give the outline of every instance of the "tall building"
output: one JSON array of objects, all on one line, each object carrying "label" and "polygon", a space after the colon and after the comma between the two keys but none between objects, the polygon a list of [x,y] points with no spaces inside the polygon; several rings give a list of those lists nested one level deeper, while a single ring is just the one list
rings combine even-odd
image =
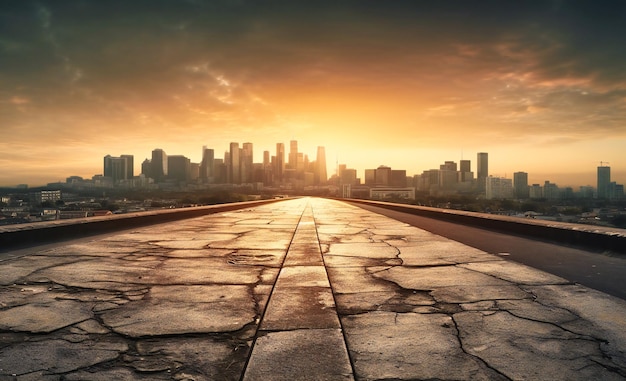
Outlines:
[{"label": "tall building", "polygon": [[250,183],[254,181],[253,174],[253,143],[243,143],[243,146],[241,150],[240,165],[241,179],[241,183]]},{"label": "tall building", "polygon": [[155,182],[160,182],[164,181],[168,174],[168,158],[166,153],[161,149],[156,149],[152,151],[152,158],[150,167],[151,171],[149,177],[153,178]]},{"label": "tall building", "polygon": [[529,190],[530,192],[528,181],[528,173],[524,172],[514,172],[513,182],[516,199],[527,199],[530,195]]},{"label": "tall building", "polygon": [[328,181],[327,171],[327,167],[325,153],[325,147],[321,146],[317,146],[317,150],[316,163],[315,161],[316,167],[315,182],[319,184],[324,184]]},{"label": "tall building", "polygon": [[284,176],[285,164],[285,150],[284,143],[276,143],[276,158],[275,163],[276,167],[274,171],[275,177],[275,181],[279,183],[283,181]]},{"label": "tall building", "polygon": [[604,199],[609,198],[610,195],[609,192],[611,180],[610,182],[610,166],[597,166],[597,199]]},{"label": "tall building", "polygon": [[486,185],[486,180],[489,175],[488,166],[488,153],[482,152],[477,154],[477,173],[478,189],[484,192]]},{"label": "tall building", "polygon": [[391,168],[383,165],[381,165],[376,169],[375,176],[376,185],[381,185],[388,186],[390,185],[391,177]]},{"label": "tall building", "polygon": [[104,176],[112,179],[113,183],[116,183],[122,180],[127,180],[132,178],[132,168],[130,171],[131,175],[129,177],[129,165],[132,166],[133,164],[133,155],[123,155],[120,157],[113,157],[108,155],[104,157],[104,165],[103,172]]},{"label": "tall building", "polygon": [[132,155],[122,155],[119,157],[126,159],[126,179],[133,179],[134,175],[134,156]]},{"label": "tall building", "polygon": [[168,179],[173,180],[180,182],[188,182],[191,177],[191,164],[189,159],[182,155],[173,155],[168,157]]},{"label": "tall building", "polygon": [[291,141],[290,142],[290,147],[289,158],[288,167],[291,169],[297,169],[298,167],[298,146],[297,141],[293,140]]},{"label": "tall building", "polygon": [[214,174],[214,161],[215,159],[214,154],[214,150],[210,149],[203,145],[202,152],[202,160],[200,164],[199,175],[200,179],[205,183],[209,183],[213,182]]},{"label": "tall building", "polygon": [[229,182],[233,184],[241,184],[240,163],[240,152],[239,143],[235,142],[231,142],[230,145],[228,165],[229,165]]},{"label": "tall building", "polygon": [[508,199],[513,197],[513,184],[511,179],[488,176],[485,181],[486,191],[486,199]]}]

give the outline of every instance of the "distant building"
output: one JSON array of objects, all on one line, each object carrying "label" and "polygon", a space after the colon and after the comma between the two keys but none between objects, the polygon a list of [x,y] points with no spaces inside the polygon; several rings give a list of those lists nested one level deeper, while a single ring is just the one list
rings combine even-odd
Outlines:
[{"label": "distant building", "polygon": [[376,200],[397,199],[406,199],[415,200],[415,188],[411,187],[375,187],[370,189],[370,199]]},{"label": "distant building", "polygon": [[532,184],[529,188],[529,197],[532,199],[540,199],[544,197],[543,194],[543,189],[540,184]]},{"label": "distant building", "polygon": [[322,146],[317,147],[316,165],[315,178],[315,182],[318,184],[325,184],[328,180],[327,171],[327,167],[325,153],[325,148]]},{"label": "distant building", "polygon": [[391,168],[383,165],[380,165],[375,171],[375,184],[377,185],[388,186],[390,185],[391,175]]},{"label": "distant building", "polygon": [[134,160],[132,155],[123,155],[119,157],[113,157],[110,155],[105,155],[103,162],[103,173],[105,177],[111,178],[114,183],[119,183],[120,181],[132,179],[133,177],[133,166]]},{"label": "distant building", "polygon": [[511,179],[490,176],[485,179],[485,183],[486,199],[508,199],[513,198],[513,183]]},{"label": "distant building", "polygon": [[549,181],[545,181],[543,188],[543,197],[547,199],[551,199],[553,200],[560,199],[561,197],[559,188],[556,184],[552,183]]},{"label": "distant building", "polygon": [[32,192],[31,196],[35,204],[40,204],[46,202],[52,203],[53,204],[62,199],[62,194],[61,190],[41,190],[43,191]]},{"label": "distant building", "polygon": [[172,155],[168,157],[168,180],[174,180],[178,182],[189,182],[191,178],[191,164],[189,159],[182,155]]},{"label": "distant building", "polygon": [[161,149],[156,149],[152,151],[152,159],[150,163],[150,172],[148,177],[153,178],[157,183],[165,180],[168,174],[168,158],[166,153]]},{"label": "distant building", "polygon": [[515,198],[520,199],[525,199],[529,198],[528,173],[524,172],[515,172],[513,177],[513,181],[515,193]]},{"label": "distant building", "polygon": [[611,183],[610,176],[610,166],[598,166],[597,169],[597,199],[606,199],[610,197],[609,191],[610,183]]},{"label": "distant building", "polygon": [[488,153],[482,152],[477,154],[477,174],[478,188],[480,191],[484,191],[486,186],[485,182],[487,177],[489,176],[488,165]]},{"label": "distant building", "polygon": [[211,183],[215,180],[213,179],[214,175],[214,163],[215,157],[213,148],[212,150],[203,145],[202,154],[202,160],[200,164],[199,171],[199,177],[202,182],[207,183]]},{"label": "distant building", "polygon": [[228,160],[227,164],[228,172],[228,178],[227,182],[233,184],[241,184],[240,161],[241,156],[240,152],[239,143],[235,142],[230,142],[230,149],[228,155]]},{"label": "distant building", "polygon": [[245,184],[247,183],[251,183],[254,181],[253,176],[253,143],[243,143],[241,151],[240,165],[241,169],[241,183]]}]

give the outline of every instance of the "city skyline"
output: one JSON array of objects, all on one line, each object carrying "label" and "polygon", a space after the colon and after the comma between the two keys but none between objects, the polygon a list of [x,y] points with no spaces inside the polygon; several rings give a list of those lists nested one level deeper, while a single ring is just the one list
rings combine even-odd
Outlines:
[{"label": "city skyline", "polygon": [[[626,162],[622,151],[626,144],[626,53],[623,48],[626,31],[626,3],[618,1],[435,2],[393,1],[300,2],[204,1],[124,1],[26,1],[0,3],[0,84],[0,187],[21,184],[43,185],[72,175],[87,176],[102,172],[102,156],[127,154],[135,156],[135,169],[154,146],[200,163],[204,144],[218,151],[233,141],[249,141],[272,152],[276,141],[299,140],[301,151],[314,155],[317,145],[325,146],[328,174],[334,173],[335,163],[344,163],[360,172],[381,165],[406,169],[408,174],[419,174],[448,160],[470,159],[476,171],[476,152],[490,153],[489,174],[511,178],[514,172],[528,172],[530,183],[554,182],[562,186],[596,185],[596,167],[602,162],[610,163],[612,180],[626,183]],[[253,162],[261,162],[261,150],[256,150]]]}]

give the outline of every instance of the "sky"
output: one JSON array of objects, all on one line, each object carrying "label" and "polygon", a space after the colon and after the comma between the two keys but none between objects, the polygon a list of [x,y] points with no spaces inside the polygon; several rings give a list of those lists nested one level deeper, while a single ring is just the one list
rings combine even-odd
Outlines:
[{"label": "sky", "polygon": [[231,142],[253,142],[255,162],[261,162],[264,149],[274,154],[276,143],[298,140],[300,149],[314,160],[317,146],[325,146],[330,175],[338,162],[358,171],[385,165],[417,175],[448,160],[470,159],[475,173],[477,152],[489,152],[489,175],[512,178],[515,171],[529,172],[530,183],[556,182],[560,186],[596,185],[596,166],[608,161],[613,181],[626,182],[626,1],[535,0],[519,1],[397,1],[363,0],[359,1],[135,0],[131,1],[49,0],[4,0],[0,2],[0,186],[41,185],[75,175],[87,178],[102,173],[104,155],[134,154],[136,175],[142,162],[156,148],[200,162],[204,144],[221,156]]}]

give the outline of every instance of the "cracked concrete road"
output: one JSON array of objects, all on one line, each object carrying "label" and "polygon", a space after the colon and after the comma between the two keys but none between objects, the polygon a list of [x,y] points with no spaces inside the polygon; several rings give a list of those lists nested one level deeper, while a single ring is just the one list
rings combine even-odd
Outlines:
[{"label": "cracked concrete road", "polygon": [[132,230],[84,241],[3,254],[0,260],[0,380],[424,380],[428,379],[451,380],[626,380],[626,302],[548,274],[481,251],[339,201],[303,198]]}]

